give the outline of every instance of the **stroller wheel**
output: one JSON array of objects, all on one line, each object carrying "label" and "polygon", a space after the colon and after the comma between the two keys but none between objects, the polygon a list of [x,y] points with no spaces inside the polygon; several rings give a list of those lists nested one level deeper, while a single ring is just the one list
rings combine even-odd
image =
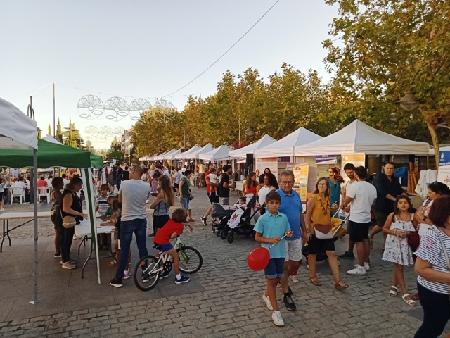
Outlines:
[{"label": "stroller wheel", "polygon": [[232,231],[230,231],[227,237],[227,241],[231,244],[234,240],[234,236]]}]

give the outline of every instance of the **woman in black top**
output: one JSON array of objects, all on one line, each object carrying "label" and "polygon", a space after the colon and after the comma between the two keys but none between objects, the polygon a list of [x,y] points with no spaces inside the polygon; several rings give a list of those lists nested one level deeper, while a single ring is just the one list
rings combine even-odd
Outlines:
[{"label": "woman in black top", "polygon": [[268,175],[269,179],[270,186],[274,187],[276,189],[280,188],[279,187],[277,181],[277,179],[273,173],[270,172],[272,171],[268,168],[265,168],[263,174],[259,176],[259,183],[262,184],[263,184],[265,175]]},{"label": "woman in black top", "polygon": [[[64,220],[64,216],[71,216],[75,218],[76,224],[79,224],[79,221],[83,219],[82,206],[81,201],[77,194],[81,190],[82,186],[82,180],[78,176],[74,176],[66,187],[63,193],[63,200],[61,213]],[[62,267],[65,269],[75,269],[76,265],[70,259],[70,251],[75,228],[73,226],[68,228],[63,226],[62,235],[61,247],[62,261],[63,262]]]}]

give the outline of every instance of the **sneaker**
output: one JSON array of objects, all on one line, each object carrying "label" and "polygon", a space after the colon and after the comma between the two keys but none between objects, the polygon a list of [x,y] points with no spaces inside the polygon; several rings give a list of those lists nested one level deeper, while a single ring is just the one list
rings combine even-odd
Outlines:
[{"label": "sneaker", "polygon": [[262,296],[263,301],[264,301],[267,308],[271,311],[273,311],[273,306],[272,308],[271,302],[269,298],[269,297],[264,294]]},{"label": "sneaker", "polygon": [[354,256],[353,252],[345,251],[345,253],[341,255],[338,256],[341,258],[352,258],[353,260]]},{"label": "sneaker", "polygon": [[119,288],[123,286],[123,285],[122,281],[115,278],[113,278],[110,282],[109,284],[114,287],[117,288]]},{"label": "sneaker", "polygon": [[190,280],[191,279],[187,276],[182,275],[180,278],[181,279],[175,279],[175,284],[177,284],[188,283]]},{"label": "sneaker", "polygon": [[201,217],[201,220],[204,226],[207,226],[207,218],[205,217]]},{"label": "sneaker", "polygon": [[56,258],[61,258],[61,254],[59,253],[55,253],[53,257]]},{"label": "sneaker", "polygon": [[125,270],[124,273],[123,279],[126,280],[130,278],[131,276],[130,272],[128,271],[130,270]]},{"label": "sneaker", "polygon": [[356,264],[355,268],[347,271],[347,274],[354,275],[364,275],[366,274],[366,270],[363,266],[357,265]]},{"label": "sneaker", "polygon": [[283,296],[283,301],[288,311],[296,311],[296,306],[294,301],[292,297],[289,293],[288,293]]},{"label": "sneaker", "polygon": [[364,268],[366,271],[366,272],[370,270],[370,266],[368,262],[364,262]]},{"label": "sneaker", "polygon": [[298,275],[293,275],[291,276],[290,277],[291,281],[294,283],[298,283],[299,281]]},{"label": "sneaker", "polygon": [[274,325],[279,326],[284,326],[284,322],[280,311],[274,311],[272,314],[272,318]]},{"label": "sneaker", "polygon": [[76,265],[69,261],[70,262],[65,262],[61,264],[63,265],[61,265],[63,269],[70,269],[68,270],[76,269]]}]

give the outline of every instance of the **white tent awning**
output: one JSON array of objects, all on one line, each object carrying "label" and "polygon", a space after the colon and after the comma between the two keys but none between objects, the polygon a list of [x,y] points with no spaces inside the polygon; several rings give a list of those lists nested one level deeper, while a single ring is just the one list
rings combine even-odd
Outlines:
[{"label": "white tent awning", "polygon": [[221,145],[221,146],[209,152],[202,154],[199,155],[199,158],[208,161],[219,161],[226,160],[230,159],[229,153],[231,149],[227,146],[225,145]]},{"label": "white tent awning", "polygon": [[268,135],[266,133],[262,138],[255,142],[246,146],[242,147],[242,148],[230,151],[230,157],[235,158],[242,158],[246,157],[247,154],[255,154],[255,152],[259,149],[274,143],[276,140]]},{"label": "white tent awning", "polygon": [[359,153],[380,155],[385,154],[405,154],[428,155],[430,147],[426,142],[417,142],[392,135],[378,130],[356,119],[350,124],[345,127],[341,130],[321,139],[295,149],[296,156],[306,156]]},{"label": "white tent awning", "polygon": [[188,159],[192,158],[192,153],[201,149],[201,147],[197,145],[195,145],[188,150],[179,154],[174,157],[176,159]]},{"label": "white tent awning", "polygon": [[199,159],[199,155],[202,154],[212,151],[214,149],[212,145],[213,144],[208,143],[200,149],[196,151],[195,151],[191,154],[192,158],[197,159]]},{"label": "white tent awning", "polygon": [[318,135],[302,127],[289,134],[283,138],[275,142],[255,151],[255,157],[258,158],[277,157],[288,156],[292,156],[295,148],[312,142],[321,139],[321,136]]},{"label": "white tent awning", "polygon": [[37,122],[28,117],[12,104],[4,99],[0,98],[0,148],[12,149],[13,148],[30,148],[37,149]]}]

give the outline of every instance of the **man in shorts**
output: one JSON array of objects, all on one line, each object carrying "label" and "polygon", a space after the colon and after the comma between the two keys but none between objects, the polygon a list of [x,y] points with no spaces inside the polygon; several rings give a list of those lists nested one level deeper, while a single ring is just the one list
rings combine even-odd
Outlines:
[{"label": "man in shorts", "polygon": [[280,176],[280,187],[277,191],[281,198],[281,203],[279,209],[279,211],[287,216],[293,235],[291,238],[287,239],[285,243],[286,249],[286,254],[284,271],[281,282],[283,293],[283,301],[286,307],[290,311],[296,311],[296,306],[292,297],[293,293],[289,287],[289,277],[290,275],[293,282],[299,282],[297,277],[302,258],[302,237],[306,236],[306,231],[302,211],[302,204],[299,194],[293,189],[294,181],[294,177],[293,172],[288,170],[282,172]]},{"label": "man in shorts", "polygon": [[370,267],[368,262],[369,254],[368,234],[371,223],[371,209],[374,202],[377,197],[377,192],[375,188],[372,184],[365,181],[367,174],[366,168],[360,166],[355,169],[356,182],[348,186],[345,198],[342,205],[343,209],[350,205],[349,224],[350,224],[349,233],[350,240],[356,245],[357,259],[357,263],[354,269],[348,270],[346,274],[357,275],[365,275]]},{"label": "man in shorts", "polygon": [[204,216],[202,217],[201,218],[202,222],[206,227],[207,223],[207,218],[212,212],[212,204],[217,203],[219,203],[219,197],[217,193],[218,178],[216,174],[216,170],[213,166],[209,171],[209,172],[206,176],[206,185],[207,195],[209,199],[211,205],[207,210]]},{"label": "man in shorts", "polygon": [[[341,190],[342,201],[344,201],[348,187],[355,182],[356,182],[356,180],[354,172],[355,167],[354,167],[353,163],[346,163],[344,167],[344,171],[348,178],[348,181],[345,182],[344,185]],[[348,245],[348,250],[343,254],[339,256],[342,258],[349,258],[354,259],[354,244],[349,238]],[[348,228],[347,231],[350,232],[350,224],[348,224]]]}]

